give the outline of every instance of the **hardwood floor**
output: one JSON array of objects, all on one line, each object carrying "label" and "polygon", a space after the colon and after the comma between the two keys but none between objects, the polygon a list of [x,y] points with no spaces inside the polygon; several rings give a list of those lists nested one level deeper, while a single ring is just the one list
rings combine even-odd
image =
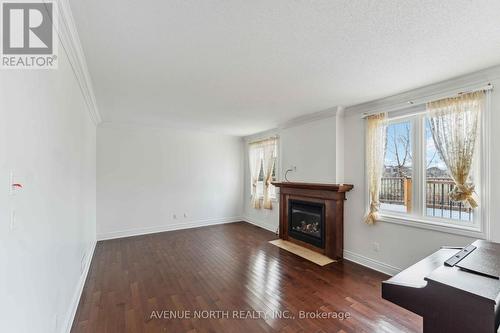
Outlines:
[{"label": "hardwood floor", "polygon": [[[388,276],[347,261],[321,267],[268,243],[276,237],[273,233],[242,222],[215,226],[176,231],[98,242],[71,332],[329,332],[420,332],[423,323],[419,317],[380,298],[381,282]],[[300,318],[301,311],[308,312],[310,317],[319,314],[330,318]],[[350,318],[339,320],[338,316],[350,314]],[[211,315],[212,319],[194,318]],[[191,318],[165,319],[184,316]]]}]

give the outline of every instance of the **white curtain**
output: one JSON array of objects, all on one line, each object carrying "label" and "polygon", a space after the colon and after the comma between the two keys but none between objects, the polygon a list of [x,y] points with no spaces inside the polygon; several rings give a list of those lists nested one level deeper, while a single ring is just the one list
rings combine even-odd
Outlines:
[{"label": "white curtain", "polygon": [[369,211],[365,218],[365,223],[372,224],[379,219],[379,213],[380,205],[379,198],[381,179],[384,168],[384,163],[386,143],[386,113],[382,113],[367,117],[366,158],[366,164],[369,187],[370,203]]},{"label": "white curtain", "polygon": [[251,207],[259,209],[260,207],[260,199],[257,190],[257,185],[261,166],[262,160],[261,154],[263,149],[259,146],[254,144],[250,144],[249,149],[249,163],[251,179],[251,187],[252,185],[251,194]]},{"label": "white curtain", "polygon": [[263,198],[263,208],[268,209],[272,209],[272,202],[270,193],[273,185],[271,184],[272,178],[272,174],[276,160],[276,139],[271,139],[266,141],[262,144],[263,148],[263,171],[264,175]]},{"label": "white curtain", "polygon": [[464,94],[454,98],[449,98],[427,103],[427,109],[429,113],[429,120],[433,138],[437,151],[447,167],[449,173],[455,182],[455,186],[449,195],[453,201],[463,202],[467,207],[476,208],[478,205],[474,192],[475,186],[469,179],[479,128],[479,124],[480,114],[484,104],[485,94],[484,90],[476,92]]}]

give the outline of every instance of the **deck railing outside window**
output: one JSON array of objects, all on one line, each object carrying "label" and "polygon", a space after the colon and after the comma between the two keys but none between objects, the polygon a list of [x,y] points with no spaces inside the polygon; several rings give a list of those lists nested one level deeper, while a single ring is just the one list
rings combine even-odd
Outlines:
[{"label": "deck railing outside window", "polygon": [[[426,185],[426,215],[436,217],[464,220],[472,220],[472,210],[466,207],[460,202],[455,202],[449,199],[449,192],[454,188],[454,181],[450,178],[427,178]],[[380,201],[384,207],[398,211],[407,212],[411,212],[411,202],[412,182],[411,178],[397,177],[383,177],[381,182]]]}]

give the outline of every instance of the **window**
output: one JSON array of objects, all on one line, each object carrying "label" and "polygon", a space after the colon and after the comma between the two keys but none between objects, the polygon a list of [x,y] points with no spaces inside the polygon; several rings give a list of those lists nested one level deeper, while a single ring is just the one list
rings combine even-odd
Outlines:
[{"label": "window", "polygon": [[[467,208],[463,203],[454,201],[450,199],[449,194],[454,188],[454,182],[450,175],[447,167],[437,151],[431,132],[429,120],[425,118],[425,161],[426,165],[425,172],[425,216],[435,217],[460,221],[473,221],[473,216],[474,212],[471,208]],[[474,175],[478,169],[475,162],[469,177],[469,182],[475,183]],[[475,159],[477,162],[478,151]]]},{"label": "window", "polygon": [[[399,115],[393,118],[389,117],[386,124],[386,142],[384,164],[379,193],[380,211],[383,220],[389,221],[396,220],[400,223],[406,223],[415,222],[442,226],[463,228],[470,230],[480,231],[479,207],[474,209],[465,206],[462,202],[454,201],[450,198],[450,193],[456,184],[450,175],[450,171],[441,157],[435,144],[431,128],[430,119],[423,106],[421,111],[405,115]],[[480,185],[485,182],[481,177],[481,165],[482,135],[478,132],[474,156],[468,182],[473,183],[480,202],[482,201]]]},{"label": "window", "polygon": [[[277,166],[278,160],[277,156],[278,152],[278,141],[275,137],[258,142],[250,144],[250,148],[256,156],[257,164],[258,164],[256,172],[257,176],[257,180],[255,190],[258,198],[264,198],[264,193],[265,173],[264,164],[265,152],[266,146],[271,145],[273,146],[272,153],[272,157],[274,161],[272,168],[271,181],[277,181]],[[269,192],[270,198],[275,199],[276,197],[276,189],[274,185],[270,185]],[[253,191],[253,184],[250,185],[251,191]],[[251,178],[251,182],[253,181]]]},{"label": "window", "polygon": [[[257,194],[259,198],[263,198],[264,182],[264,172],[263,161],[262,159],[261,163],[257,185]],[[270,187],[270,197],[274,199],[276,198],[276,188],[273,184]],[[272,182],[277,181],[276,174],[276,162],[273,167],[272,176]]]},{"label": "window", "polygon": [[388,123],[386,131],[386,150],[384,162],[384,169],[381,181],[381,185],[379,198],[382,210],[398,212],[411,212],[412,206],[411,202],[412,194],[413,165],[412,160],[412,153],[413,149],[412,144],[412,120],[402,120]]}]

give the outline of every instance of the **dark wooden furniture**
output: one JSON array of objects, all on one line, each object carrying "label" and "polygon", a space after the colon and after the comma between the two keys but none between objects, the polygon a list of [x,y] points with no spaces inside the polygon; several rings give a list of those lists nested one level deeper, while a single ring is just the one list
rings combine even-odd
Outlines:
[{"label": "dark wooden furniture", "polygon": [[[220,225],[167,232],[98,242],[72,329],[73,333],[147,333],[196,332],[201,333],[268,332],[372,332],[389,333],[394,332],[417,333],[421,331],[421,318],[380,298],[381,283],[387,276],[346,260],[336,264],[322,267],[268,243],[275,238],[274,233],[247,223],[232,223]],[[233,311],[253,311],[267,312],[282,310],[296,318],[277,318],[270,320],[265,318],[247,319],[233,317]],[[350,313],[350,317],[344,320],[313,317],[305,318],[299,316],[299,311]],[[228,318],[194,318],[194,313],[198,311],[229,311]],[[164,311],[179,312],[179,319],[151,318],[152,311]],[[181,318],[182,311],[190,311],[191,318]]]},{"label": "dark wooden furniture", "polygon": [[[446,332],[461,333],[492,333],[497,332],[500,320],[499,302],[500,298],[500,280],[478,274],[455,267],[446,267],[443,262],[456,254],[461,250],[453,249],[442,249],[382,283],[382,297],[423,317],[424,333],[442,333]],[[467,260],[475,260],[478,264],[487,257],[489,262],[484,264],[488,266],[500,264],[500,244],[483,241],[478,240],[472,244],[482,250],[467,255]],[[486,257],[483,253],[489,253]]]},{"label": "dark wooden furniture", "polygon": [[[275,182],[272,184],[280,188],[280,208],[279,237],[323,254],[333,259],[343,259],[343,222],[345,193],[352,189],[354,185],[346,184],[329,184],[311,183],[289,182]],[[289,234],[289,206],[290,200],[296,200],[323,203],[325,206],[325,221],[324,226],[325,238],[324,247],[318,247],[292,237]]]}]

